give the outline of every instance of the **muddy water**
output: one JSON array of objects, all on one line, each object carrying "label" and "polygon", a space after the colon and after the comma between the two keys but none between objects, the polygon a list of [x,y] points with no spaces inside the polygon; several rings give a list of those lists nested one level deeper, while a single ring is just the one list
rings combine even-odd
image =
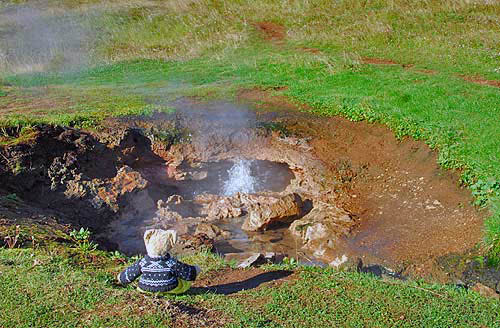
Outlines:
[{"label": "muddy water", "polygon": [[[131,200],[119,219],[112,222],[106,232],[107,237],[118,245],[118,249],[125,254],[143,254],[145,250],[142,239],[145,230],[151,228],[162,228],[175,229],[182,233],[194,234],[198,220],[191,218],[197,216],[197,206],[192,200],[197,196],[203,194],[230,195],[239,192],[255,193],[265,191],[279,192],[285,190],[295,176],[286,164],[267,161],[239,159],[225,161],[198,163],[191,165],[184,165],[180,167],[185,174],[185,180],[176,180],[168,177],[166,166],[148,166],[139,168],[141,175],[149,181],[149,185],[145,192]],[[274,252],[287,254],[296,253],[298,248],[288,232],[287,227],[283,227],[257,234],[248,234],[240,229],[245,217],[225,220],[213,223],[222,229],[230,232],[230,237],[225,240],[221,240],[216,243],[217,250],[222,254],[233,253],[260,252]],[[175,194],[182,196],[185,200],[178,213],[186,218],[179,222],[167,222],[158,218],[156,214],[156,202],[160,199],[165,200],[170,196]]]}]

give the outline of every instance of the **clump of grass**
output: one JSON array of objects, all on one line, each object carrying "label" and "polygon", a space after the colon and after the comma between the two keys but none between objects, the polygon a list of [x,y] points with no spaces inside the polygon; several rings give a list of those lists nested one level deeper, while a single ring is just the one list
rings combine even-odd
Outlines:
[{"label": "clump of grass", "polygon": [[261,122],[257,122],[257,128],[263,129],[264,131],[269,132],[276,132],[285,137],[291,135],[291,133],[287,127],[286,126],[286,125],[281,122],[270,122],[265,121]]},{"label": "clump of grass", "polygon": [[4,239],[6,243],[8,248],[11,249],[15,247],[16,247],[17,244],[20,236],[20,227],[21,226],[17,225],[14,233],[12,236],[10,235],[5,236]]},{"label": "clump of grass", "polygon": [[170,128],[161,128],[153,127],[144,132],[153,142],[159,141],[164,143],[168,145],[173,145],[181,143],[187,143],[191,141],[191,136],[190,132],[186,129],[180,128],[174,126]]},{"label": "clump of grass", "polygon": [[75,230],[71,231],[69,235],[73,239],[77,246],[80,251],[85,255],[97,250],[98,244],[97,244],[90,240],[91,234],[91,232],[86,228],[81,227],[80,230]]}]

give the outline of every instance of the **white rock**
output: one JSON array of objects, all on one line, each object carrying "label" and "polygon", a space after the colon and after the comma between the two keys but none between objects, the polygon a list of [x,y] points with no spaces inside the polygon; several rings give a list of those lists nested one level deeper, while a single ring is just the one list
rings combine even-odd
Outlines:
[{"label": "white rock", "polygon": [[330,266],[337,268],[341,265],[347,262],[348,258],[345,254],[340,257],[340,258],[338,257],[334,260],[331,263],[330,261]]}]

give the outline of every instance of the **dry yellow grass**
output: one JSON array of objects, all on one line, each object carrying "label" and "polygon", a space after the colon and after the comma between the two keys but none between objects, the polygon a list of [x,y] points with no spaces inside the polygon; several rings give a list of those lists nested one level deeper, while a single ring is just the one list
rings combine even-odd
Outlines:
[{"label": "dry yellow grass", "polygon": [[[93,0],[71,0],[51,1],[42,8],[54,15],[62,12],[85,16],[85,21],[95,29],[92,35],[98,41],[93,45],[97,48],[99,60],[112,61],[140,58],[167,59],[183,60],[206,55],[222,57],[238,48],[252,46],[257,35],[254,26],[254,22],[267,21],[284,25],[287,45],[320,48],[323,54],[338,56],[355,63],[362,57],[376,57],[390,59],[400,63],[409,63],[432,68],[442,68],[467,74],[472,73],[493,74],[500,69],[498,50],[500,46],[500,2],[488,0],[448,0],[444,1],[432,0],[421,1],[405,0],[341,1],[319,0],[300,1],[294,0],[271,1],[179,0],[160,1],[156,0],[119,0],[104,2]],[[23,1],[29,5],[35,1]]]}]

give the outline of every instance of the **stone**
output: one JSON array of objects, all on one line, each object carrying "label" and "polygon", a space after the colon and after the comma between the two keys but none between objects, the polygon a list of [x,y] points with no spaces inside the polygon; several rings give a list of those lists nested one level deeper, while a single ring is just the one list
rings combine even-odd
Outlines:
[{"label": "stone", "polygon": [[265,258],[262,254],[258,253],[256,253],[251,256],[238,265],[238,268],[246,268],[263,264],[266,262]]},{"label": "stone", "polygon": [[496,287],[496,291],[499,295],[500,293],[500,280],[499,282],[497,282]]},{"label": "stone", "polygon": [[274,252],[266,252],[264,253],[229,253],[225,255],[225,259],[229,261],[234,260],[241,261],[237,268],[247,268],[253,266],[257,266],[268,263],[274,263],[274,264],[282,262],[285,257],[285,254],[277,254]]},{"label": "stone", "polygon": [[266,261],[266,262],[275,264],[280,263],[284,260],[285,256],[284,254],[277,254],[274,252],[267,252],[263,254],[263,255]]},{"label": "stone", "polygon": [[348,212],[334,205],[318,201],[314,203],[314,208],[306,215],[302,218],[293,222],[289,229],[294,236],[302,241],[304,247],[317,251],[327,248],[334,248],[335,242],[340,236],[344,236],[349,234],[352,228],[357,224]]},{"label": "stone", "polygon": [[230,197],[223,197],[212,195],[207,195],[202,198],[200,197],[195,200],[202,205],[201,215],[206,215],[208,219],[212,220],[221,219],[233,218],[240,217],[243,213],[240,202],[236,198]]},{"label": "stone", "polygon": [[192,235],[186,234],[181,236],[176,244],[173,249],[173,253],[178,254],[191,253],[201,251],[203,250],[211,252],[215,250],[214,240],[203,234]]},{"label": "stone", "polygon": [[172,204],[176,205],[181,204],[184,200],[182,196],[178,195],[173,195],[168,198],[166,203],[168,204]]},{"label": "stone", "polygon": [[335,268],[341,267],[340,266],[348,261],[348,257],[345,254],[341,256],[343,257],[338,258],[340,257],[335,258],[332,262],[329,263],[329,265]]},{"label": "stone", "polygon": [[248,231],[256,231],[263,230],[273,224],[281,222],[288,222],[297,218],[302,213],[303,202],[300,196],[294,193],[295,194],[290,194],[280,197],[270,196],[260,199],[258,202],[252,203],[248,206],[248,216],[242,225],[242,229]]},{"label": "stone", "polygon": [[212,224],[206,223],[199,223],[197,227],[195,232],[195,236],[197,234],[205,234],[208,238],[212,239],[216,239],[218,237],[222,235],[222,230],[218,227]]},{"label": "stone", "polygon": [[189,178],[192,180],[198,181],[206,179],[208,175],[208,172],[206,171],[201,171],[197,172],[193,172],[189,174]]},{"label": "stone", "polygon": [[500,299],[500,295],[494,290],[493,289],[478,282],[471,288],[471,290],[475,291],[484,297],[492,298],[496,299]]},{"label": "stone", "polygon": [[157,205],[156,218],[157,218],[159,222],[172,223],[174,223],[182,220],[184,218],[178,212],[171,209],[168,201],[166,202],[162,200],[158,200]]}]

